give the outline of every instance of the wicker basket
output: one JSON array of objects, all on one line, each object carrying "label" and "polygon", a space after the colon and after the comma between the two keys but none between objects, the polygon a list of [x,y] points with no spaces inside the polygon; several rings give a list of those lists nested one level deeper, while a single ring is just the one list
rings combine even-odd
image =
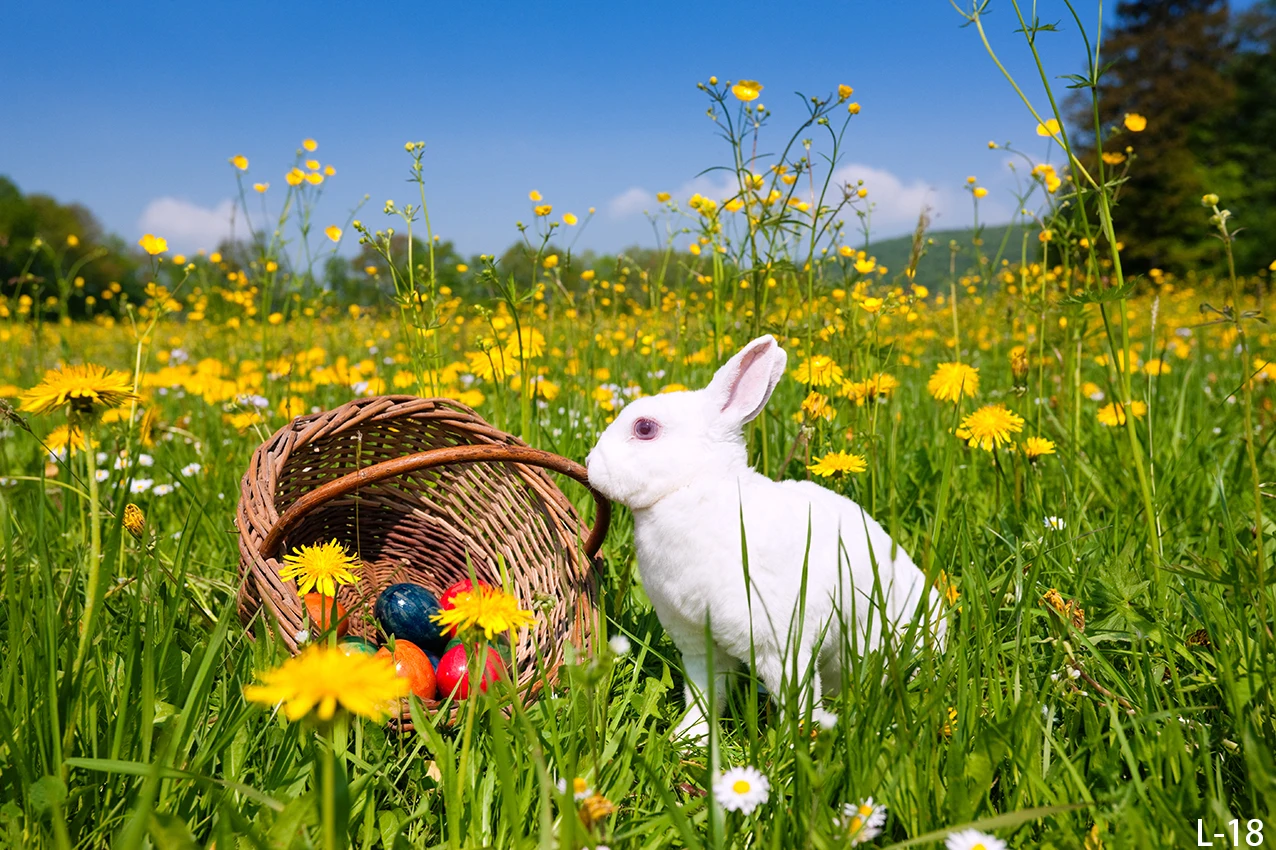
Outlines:
[{"label": "wicker basket", "polygon": [[399,396],[360,398],[328,412],[296,418],[256,450],[244,478],[237,514],[240,555],[239,615],[246,625],[263,609],[293,652],[306,614],[293,583],[279,579],[283,555],[297,546],[339,540],[364,561],[361,581],[342,588],[337,596],[349,613],[351,635],[376,636],[373,602],[384,587],[399,581],[416,582],[436,594],[469,575],[470,564],[479,578],[502,585],[498,558],[503,558],[512,589],[524,607],[536,610],[536,627],[521,633],[514,651],[523,698],[534,698],[543,682],[532,662],[535,651],[553,672],[560,665],[566,643],[586,647],[595,611],[594,566],[610,520],[610,502],[591,489],[597,505],[594,527],[587,528],[545,470],[560,472],[588,486],[583,465],[531,447],[492,426],[455,400]]}]

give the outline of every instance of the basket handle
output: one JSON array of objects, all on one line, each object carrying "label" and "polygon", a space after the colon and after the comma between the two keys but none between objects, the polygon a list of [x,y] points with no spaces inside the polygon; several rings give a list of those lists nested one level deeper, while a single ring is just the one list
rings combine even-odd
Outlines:
[{"label": "basket handle", "polygon": [[541,467],[566,475],[587,487],[595,500],[597,508],[594,524],[584,545],[585,554],[591,561],[595,558],[608,532],[611,512],[611,501],[589,485],[586,468],[579,463],[552,453],[530,447],[513,445],[462,445],[429,450],[388,460],[356,470],[319,486],[303,495],[286,510],[270,530],[262,544],[261,550],[263,557],[274,557],[283,537],[305,515],[332,499],[347,495],[361,487],[400,475],[445,465],[468,463],[514,462]]}]

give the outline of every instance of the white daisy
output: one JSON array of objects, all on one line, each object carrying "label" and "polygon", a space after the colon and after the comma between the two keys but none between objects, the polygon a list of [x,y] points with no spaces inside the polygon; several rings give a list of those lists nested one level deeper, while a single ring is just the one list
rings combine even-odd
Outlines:
[{"label": "white daisy", "polygon": [[150,455],[142,452],[138,457],[138,463],[144,467],[152,467],[154,463],[154,458]]},{"label": "white daisy", "polygon": [[844,805],[842,823],[847,829],[852,847],[875,839],[881,832],[886,819],[887,811],[885,805],[875,803],[871,796],[856,805],[848,803]]},{"label": "white daisy", "polygon": [[1060,531],[1064,529],[1066,524],[1064,519],[1056,516],[1049,516],[1044,519],[1044,525],[1047,530]]},{"label": "white daisy", "polygon": [[768,799],[770,787],[767,778],[753,766],[731,768],[723,772],[713,786],[713,792],[716,800],[724,809],[749,814]]},{"label": "white daisy", "polygon": [[611,637],[608,642],[611,651],[617,655],[623,656],[628,654],[631,650],[631,643],[627,637],[620,634]]},{"label": "white daisy", "polygon": [[201,463],[193,462],[181,468],[181,474],[185,477],[189,477],[198,474],[202,469]]},{"label": "white daisy", "polygon": [[[582,801],[588,798],[593,794],[593,790],[589,787],[585,779],[577,777],[572,780],[572,790],[574,799],[578,802]],[[557,783],[558,790],[562,793],[566,793],[567,787],[567,783],[565,779],[559,779]]]},{"label": "white daisy", "polygon": [[968,829],[948,834],[945,843],[946,850],[1006,850],[1007,846],[1005,842],[993,836],[974,829]]},{"label": "white daisy", "polygon": [[161,484],[163,485],[158,485],[153,488],[152,493],[157,496],[164,496],[173,492],[174,486],[170,484]]},{"label": "white daisy", "polygon": [[130,492],[133,494],[137,494],[144,493],[151,489],[153,483],[152,479],[143,478],[133,480],[130,487]]},{"label": "white daisy", "polygon": [[99,483],[104,482],[110,477],[110,471],[105,469],[98,469],[95,473],[95,478]]}]

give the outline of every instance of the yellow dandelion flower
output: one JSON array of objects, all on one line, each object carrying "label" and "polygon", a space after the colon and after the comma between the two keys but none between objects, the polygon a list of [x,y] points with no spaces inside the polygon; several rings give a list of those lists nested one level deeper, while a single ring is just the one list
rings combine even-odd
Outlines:
[{"label": "yellow dandelion flower", "polygon": [[248,158],[241,154],[237,154],[228,161],[237,169],[241,171],[246,171],[249,166]]},{"label": "yellow dandelion flower", "polygon": [[808,466],[808,470],[821,477],[841,477],[848,474],[861,473],[867,470],[865,457],[844,451],[830,452],[817,459],[815,463]]},{"label": "yellow dandelion flower", "polygon": [[[1120,402],[1112,402],[1102,407],[1097,414],[1098,421],[1105,426],[1117,426],[1124,425],[1126,421],[1125,407]],[[1134,418],[1141,418],[1147,413],[1147,404],[1135,399],[1130,406],[1130,410]]]},{"label": "yellow dandelion flower", "polygon": [[1143,368],[1145,373],[1150,376],[1158,376],[1170,373],[1170,364],[1160,358],[1153,358],[1146,362]]},{"label": "yellow dandelion flower", "polygon": [[819,419],[832,420],[836,415],[836,409],[832,407],[827,396],[813,391],[802,401],[801,410],[809,419]]},{"label": "yellow dandelion flower", "polygon": [[1137,133],[1145,130],[1147,126],[1147,118],[1137,113],[1128,113],[1124,115],[1123,123],[1126,130]]},{"label": "yellow dandelion flower", "polygon": [[336,596],[338,586],[354,583],[360,579],[350,570],[360,568],[360,562],[346,551],[344,545],[337,541],[315,545],[303,545],[284,557],[285,565],[279,572],[280,577],[286,581],[297,579],[299,596],[316,589],[325,596]]},{"label": "yellow dandelion flower", "polygon": [[816,386],[828,386],[842,380],[842,370],[830,356],[820,354],[805,359],[794,372],[794,377],[801,383]]},{"label": "yellow dandelion flower", "polygon": [[472,590],[457,594],[452,601],[452,607],[435,613],[431,619],[445,627],[456,627],[456,631],[481,630],[489,641],[497,634],[509,633],[516,629],[530,627],[535,621],[532,611],[521,609],[516,598],[503,590],[479,585]]},{"label": "yellow dandelion flower", "polygon": [[991,404],[980,408],[965,417],[960,425],[968,432],[969,436],[966,440],[969,446],[982,448],[986,452],[1009,442],[1011,434],[1021,432],[1024,424],[1024,419],[1001,404]]},{"label": "yellow dandelion flower", "polygon": [[339,226],[331,225],[324,229],[325,234],[332,242],[338,242],[341,238],[343,230]]},{"label": "yellow dandelion flower", "polygon": [[168,250],[167,241],[163,238],[147,233],[140,239],[138,243],[148,255],[155,256],[163,253]]},{"label": "yellow dandelion flower", "polygon": [[141,540],[145,532],[146,520],[145,516],[140,507],[133,503],[128,503],[125,508],[122,518],[122,526],[136,539]]},{"label": "yellow dandelion flower", "polygon": [[[61,458],[67,458],[71,455],[84,450],[85,446],[85,440],[83,430],[77,426],[69,426],[64,424],[55,428],[44,438],[43,442],[47,450]],[[91,443],[95,448],[98,442],[95,438]]]},{"label": "yellow dandelion flower", "polygon": [[409,681],[399,676],[389,656],[346,652],[317,644],[260,676],[261,683],[243,687],[244,697],[250,701],[270,706],[281,705],[288,719],[294,721],[313,713],[322,721],[331,720],[339,707],[355,715],[379,721],[391,712],[397,700],[408,695]]},{"label": "yellow dandelion flower", "polygon": [[80,416],[94,416],[107,408],[116,407],[138,398],[134,393],[131,377],[123,371],[113,370],[94,364],[79,364],[60,367],[46,372],[42,382],[24,393],[21,398],[22,411],[40,414],[69,408],[71,413]]},{"label": "yellow dandelion flower", "polygon": [[750,102],[756,100],[765,86],[754,80],[740,80],[732,86],[731,90],[733,95],[739,100],[743,102]]},{"label": "yellow dandelion flower", "polygon": [[1046,455],[1051,455],[1056,453],[1056,447],[1054,443],[1048,439],[1040,437],[1034,436],[1026,439],[1022,445],[1022,450],[1025,456],[1031,461],[1035,461],[1039,458]]},{"label": "yellow dandelion flower", "polygon": [[978,394],[979,384],[979,369],[957,362],[947,362],[939,364],[928,381],[927,389],[937,401],[957,401],[963,397],[972,398]]}]

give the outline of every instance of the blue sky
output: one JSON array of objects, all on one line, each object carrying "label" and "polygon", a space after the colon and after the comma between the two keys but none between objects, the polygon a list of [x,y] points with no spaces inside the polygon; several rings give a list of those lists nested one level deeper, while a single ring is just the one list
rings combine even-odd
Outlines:
[{"label": "blue sky", "polygon": [[[538,189],[558,212],[598,210],[577,246],[607,251],[655,241],[641,211],[655,191],[688,192],[698,172],[727,160],[727,151],[704,112],[708,102],[694,84],[711,76],[758,79],[774,118],[761,148],[778,147],[804,112],[793,91],[822,95],[845,82],[863,107],[847,138],[846,172],[863,178],[878,203],[877,231],[884,236],[909,229],[923,201],[937,208],[936,226],[964,226],[971,215],[961,187],[967,174],[989,187],[988,214],[1004,219],[1013,208],[1005,153],[988,151],[987,142],[1014,140],[1036,157],[1049,153],[1025,108],[947,0],[844,1],[797,4],[603,3],[514,4],[228,3],[12,3],[5,14],[10,40],[0,58],[0,109],[7,127],[0,135],[0,170],[24,189],[86,204],[108,228],[133,240],[150,229],[184,252],[213,245],[236,188],[228,157],[241,153],[250,158],[249,179],[271,182],[270,198],[282,197],[285,174],[303,137],[319,140],[318,158],[338,171],[327,184],[317,224],[341,222],[366,193],[371,198],[360,216],[373,226],[391,225],[380,212],[386,198],[411,201],[405,140],[426,141],[427,187],[434,229],[466,253],[499,252],[517,237],[514,221],[531,219],[528,190]],[[1046,105],[1008,0],[993,0],[986,24],[1002,57],[1042,108]],[[1041,36],[1043,54],[1054,75],[1080,72],[1085,52],[1061,1],[1043,0],[1042,19],[1059,21],[1064,32]],[[1080,0],[1092,23],[1099,4]]]}]

